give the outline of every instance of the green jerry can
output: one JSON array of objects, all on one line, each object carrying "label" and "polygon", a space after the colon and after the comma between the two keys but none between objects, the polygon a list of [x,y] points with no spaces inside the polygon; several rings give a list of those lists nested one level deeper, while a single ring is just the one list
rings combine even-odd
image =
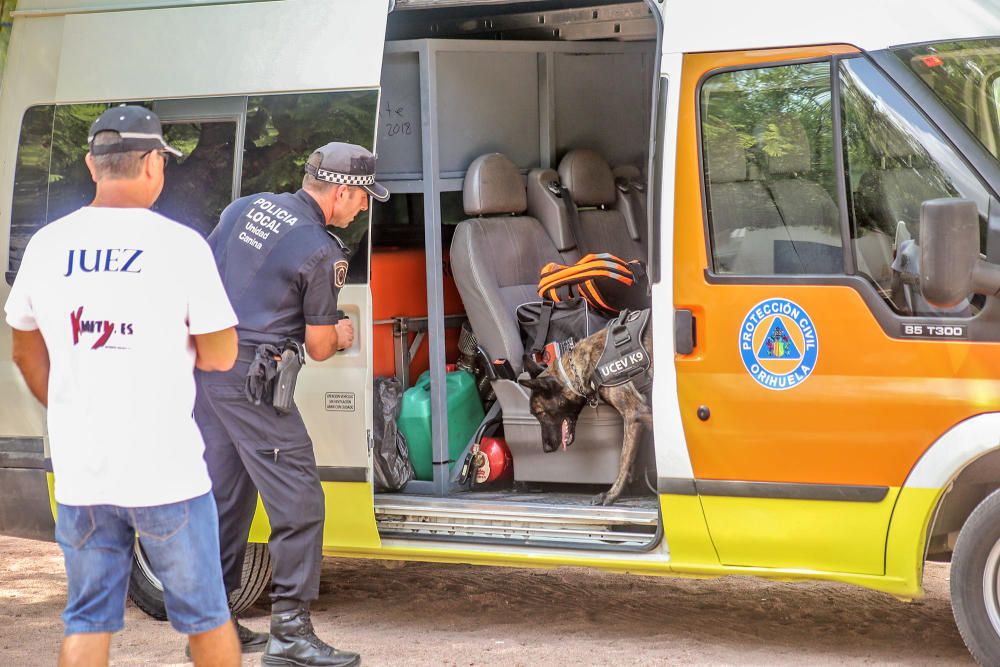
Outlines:
[{"label": "green jerry can", "polygon": [[[415,385],[404,393],[398,426],[406,438],[417,480],[432,481],[433,477],[431,436],[431,417],[430,372],[426,371],[419,376]],[[485,416],[478,393],[474,376],[466,371],[459,370],[447,373],[448,431],[448,449],[452,468]]]}]

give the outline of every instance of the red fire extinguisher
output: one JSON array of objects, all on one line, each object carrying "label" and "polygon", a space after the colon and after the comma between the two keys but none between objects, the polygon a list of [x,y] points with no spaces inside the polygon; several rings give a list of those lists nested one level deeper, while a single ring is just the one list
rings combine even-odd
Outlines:
[{"label": "red fire extinguisher", "polygon": [[477,484],[485,484],[513,477],[512,455],[504,439],[495,437],[483,437],[478,444],[478,451],[474,452],[472,467],[474,471],[474,479]]}]

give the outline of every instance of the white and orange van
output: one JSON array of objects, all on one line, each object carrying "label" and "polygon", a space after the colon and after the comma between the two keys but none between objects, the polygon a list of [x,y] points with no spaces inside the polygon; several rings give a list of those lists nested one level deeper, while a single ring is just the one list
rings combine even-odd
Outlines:
[{"label": "white and orange van", "polygon": [[[620,572],[699,577],[737,575],[850,582],[905,598],[919,597],[925,560],[952,560],[952,598],[959,628],[977,661],[1000,665],[1000,161],[1000,10],[987,0],[810,3],[661,0],[281,0],[276,2],[177,0],[19,0],[14,10],[0,103],[0,240],[8,248],[4,300],[28,239],[39,227],[88,201],[93,189],[82,163],[89,122],[111,103],[146,103],[163,118],[170,141],[188,156],[172,168],[158,210],[208,234],[225,204],[242,193],[296,189],[309,149],[336,138],[377,148],[379,176],[393,194],[344,235],[354,254],[340,306],[356,321],[354,348],[304,369],[297,390],[328,499],[325,547],[327,555],[517,566],[579,565]],[[513,452],[513,480],[487,487],[454,483],[447,375],[465,319],[487,357],[522,365],[512,306],[531,298],[542,259],[578,259],[583,243],[569,235],[555,184],[567,188],[576,203],[588,244],[647,263],[655,337],[654,422],[625,497],[609,507],[592,507],[589,498],[613,478],[621,446],[621,421],[606,405],[585,408],[575,446],[545,454],[522,388],[502,378],[483,388],[497,396],[493,427]],[[44,417],[10,360],[10,331],[0,331],[0,532],[52,539],[52,485]],[[396,493],[375,492],[372,465],[374,378],[395,375],[408,386],[429,369],[430,473]],[[268,583],[267,516],[256,518],[237,609],[248,606]],[[156,581],[139,550],[133,575],[132,598],[154,615],[163,613]],[[517,167],[517,177],[501,183],[473,163],[500,152]]]}]

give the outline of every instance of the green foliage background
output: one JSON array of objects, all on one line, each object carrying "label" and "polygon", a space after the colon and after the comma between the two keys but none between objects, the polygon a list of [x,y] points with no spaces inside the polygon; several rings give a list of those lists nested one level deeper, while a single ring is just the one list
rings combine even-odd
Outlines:
[{"label": "green foliage background", "polygon": [[1,80],[6,60],[7,49],[9,42],[11,23],[11,16],[16,4],[16,0],[0,0],[0,78]]}]

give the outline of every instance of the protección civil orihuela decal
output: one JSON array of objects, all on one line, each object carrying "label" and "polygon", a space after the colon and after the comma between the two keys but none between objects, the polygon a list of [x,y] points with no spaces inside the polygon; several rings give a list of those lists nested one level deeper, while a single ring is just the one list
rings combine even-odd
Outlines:
[{"label": "protecci\u00f3n civil orihuela decal", "polygon": [[760,302],[751,308],[741,324],[739,335],[739,349],[744,366],[757,383],[770,390],[785,390],[796,386],[806,380],[815,368],[818,355],[818,339],[816,330],[811,319],[803,308],[790,300],[782,298],[771,298]]}]

